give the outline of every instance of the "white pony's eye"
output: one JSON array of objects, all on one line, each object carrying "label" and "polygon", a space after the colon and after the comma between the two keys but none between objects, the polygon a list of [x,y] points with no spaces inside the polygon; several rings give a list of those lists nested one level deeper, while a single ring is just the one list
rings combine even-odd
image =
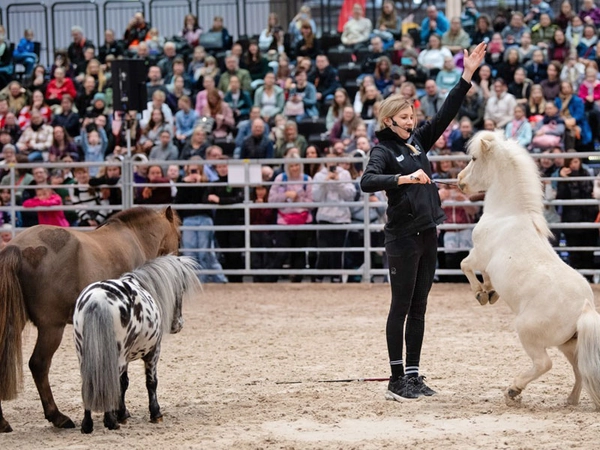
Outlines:
[{"label": "white pony's eye", "polygon": [[472,161],[476,161],[476,157],[473,156],[472,159]]}]

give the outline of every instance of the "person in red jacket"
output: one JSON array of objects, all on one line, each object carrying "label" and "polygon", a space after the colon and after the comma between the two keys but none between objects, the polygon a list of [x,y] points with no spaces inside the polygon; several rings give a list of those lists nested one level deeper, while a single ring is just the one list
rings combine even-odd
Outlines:
[{"label": "person in red jacket", "polygon": [[[36,189],[36,196],[23,202],[23,207],[28,208],[38,207],[59,206],[63,204],[60,196],[51,189],[47,188]],[[53,225],[61,227],[68,227],[69,223],[66,218],[63,211],[38,211],[38,223],[41,225]]]},{"label": "person in red jacket", "polygon": [[61,102],[63,95],[68,94],[73,98],[77,97],[77,93],[73,81],[69,78],[65,76],[65,70],[60,67],[54,71],[55,78],[49,82],[46,91],[46,97],[48,104],[52,105],[59,104]]}]

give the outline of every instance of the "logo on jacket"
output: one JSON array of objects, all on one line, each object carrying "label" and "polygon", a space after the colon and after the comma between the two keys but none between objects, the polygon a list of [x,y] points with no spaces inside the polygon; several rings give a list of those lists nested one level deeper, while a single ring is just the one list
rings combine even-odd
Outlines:
[{"label": "logo on jacket", "polygon": [[396,157],[398,163],[402,162],[404,159],[404,155],[399,155],[401,156]]}]

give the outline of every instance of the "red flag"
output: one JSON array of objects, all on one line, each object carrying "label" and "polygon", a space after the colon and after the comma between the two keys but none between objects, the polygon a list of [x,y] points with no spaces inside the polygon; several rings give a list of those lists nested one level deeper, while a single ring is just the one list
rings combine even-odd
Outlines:
[{"label": "red flag", "polygon": [[344,0],[340,13],[338,21],[338,32],[343,32],[343,28],[348,20],[352,15],[352,11],[355,4],[360,4],[363,8],[366,16],[365,8],[366,4],[366,0]]}]

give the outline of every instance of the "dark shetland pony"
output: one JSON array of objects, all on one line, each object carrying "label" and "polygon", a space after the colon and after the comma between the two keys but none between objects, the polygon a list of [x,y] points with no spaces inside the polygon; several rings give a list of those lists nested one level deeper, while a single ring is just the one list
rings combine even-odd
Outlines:
[{"label": "dark shetland pony", "polygon": [[[80,292],[91,283],[105,279],[116,278],[151,259],[178,251],[180,234],[179,230],[180,220],[170,207],[163,212],[137,207],[115,214],[102,226],[91,232],[83,232],[51,226],[35,226],[19,234],[0,254],[0,400],[10,400],[16,397],[22,382],[22,361],[21,334],[27,321],[31,321],[38,329],[38,336],[29,364],[44,410],[45,418],[58,428],[74,428],[74,423],[57,409],[50,386],[48,375],[53,355],[60,345],[65,325],[72,322],[75,303]],[[0,433],[13,431],[3,416],[0,402]]]}]

